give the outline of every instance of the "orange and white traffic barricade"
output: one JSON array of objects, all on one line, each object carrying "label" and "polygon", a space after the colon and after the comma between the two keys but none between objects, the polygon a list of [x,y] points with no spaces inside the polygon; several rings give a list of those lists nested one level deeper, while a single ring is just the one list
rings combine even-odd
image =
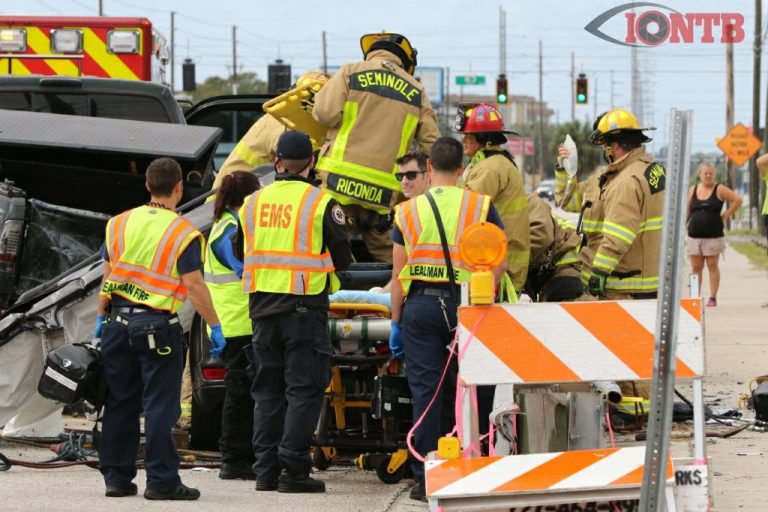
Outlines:
[{"label": "orange and white traffic barricade", "polygon": [[[465,306],[459,307],[458,334],[460,387],[504,384],[516,386],[543,385],[569,385],[607,381],[649,380],[653,377],[657,300],[632,301],[616,301]],[[426,490],[432,509],[453,510],[475,510],[639,499],[643,481],[645,446],[601,448],[553,453],[475,457],[467,447],[476,446],[478,434],[476,413],[468,393],[464,393],[460,434],[465,457],[453,460],[427,460],[426,465]],[[681,299],[677,313],[677,343],[675,373],[677,379],[694,379],[699,383],[704,374],[704,356],[701,299]],[[696,464],[706,480],[702,407],[696,407]],[[665,474],[667,511],[695,509],[676,506],[674,495],[675,478],[674,461],[668,460]],[[698,384],[696,404],[702,403]]]}]

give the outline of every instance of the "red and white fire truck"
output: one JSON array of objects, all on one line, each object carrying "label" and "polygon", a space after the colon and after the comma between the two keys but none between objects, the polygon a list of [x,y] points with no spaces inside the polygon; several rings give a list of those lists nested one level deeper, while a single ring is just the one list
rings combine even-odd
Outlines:
[{"label": "red and white fire truck", "polygon": [[165,38],[154,29],[149,19],[138,17],[76,17],[10,16],[0,16],[0,74],[25,75],[33,74],[48,75],[91,76],[150,81],[167,84],[166,69],[169,59],[169,51]]}]

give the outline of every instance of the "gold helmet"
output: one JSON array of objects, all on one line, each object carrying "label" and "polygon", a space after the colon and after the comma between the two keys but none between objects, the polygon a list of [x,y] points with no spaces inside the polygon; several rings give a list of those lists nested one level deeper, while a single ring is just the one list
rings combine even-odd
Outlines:
[{"label": "gold helmet", "polygon": [[389,51],[399,57],[406,72],[413,74],[417,65],[417,50],[412,47],[408,39],[404,36],[394,33],[376,33],[363,35],[360,40],[361,48],[364,56],[367,56],[369,52],[378,49],[383,49]]},{"label": "gold helmet", "polygon": [[653,140],[641,132],[645,130],[653,130],[657,129],[653,127],[646,128],[640,127],[639,123],[635,116],[627,110],[621,109],[612,109],[598,116],[593,126],[593,132],[591,135],[591,142],[595,145],[603,145],[607,143],[606,139],[620,141],[625,139],[642,144]]}]

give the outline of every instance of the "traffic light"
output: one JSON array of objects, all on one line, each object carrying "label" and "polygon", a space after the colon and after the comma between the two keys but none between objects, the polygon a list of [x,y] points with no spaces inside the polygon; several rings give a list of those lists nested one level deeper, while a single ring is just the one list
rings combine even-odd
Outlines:
[{"label": "traffic light", "polygon": [[500,74],[497,79],[496,84],[496,100],[498,104],[508,104],[508,84],[506,76],[504,74]]},{"label": "traffic light", "polygon": [[183,63],[182,68],[182,75],[183,83],[182,90],[187,91],[193,91],[196,89],[195,72],[195,65],[191,58],[186,58]]},{"label": "traffic light", "polygon": [[576,86],[575,95],[577,104],[588,104],[588,80],[585,74],[581,73],[576,80],[575,88]]}]

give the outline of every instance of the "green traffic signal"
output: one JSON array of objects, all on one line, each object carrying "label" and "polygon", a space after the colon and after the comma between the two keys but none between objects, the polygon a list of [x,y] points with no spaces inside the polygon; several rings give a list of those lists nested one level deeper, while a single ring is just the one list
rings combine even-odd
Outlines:
[{"label": "green traffic signal", "polygon": [[497,103],[504,104],[506,104],[508,100],[508,98],[506,94],[503,94],[501,93],[497,95]]},{"label": "green traffic signal", "polygon": [[579,93],[577,96],[577,102],[580,103],[585,103],[587,98],[586,99],[586,95],[583,93]]}]

